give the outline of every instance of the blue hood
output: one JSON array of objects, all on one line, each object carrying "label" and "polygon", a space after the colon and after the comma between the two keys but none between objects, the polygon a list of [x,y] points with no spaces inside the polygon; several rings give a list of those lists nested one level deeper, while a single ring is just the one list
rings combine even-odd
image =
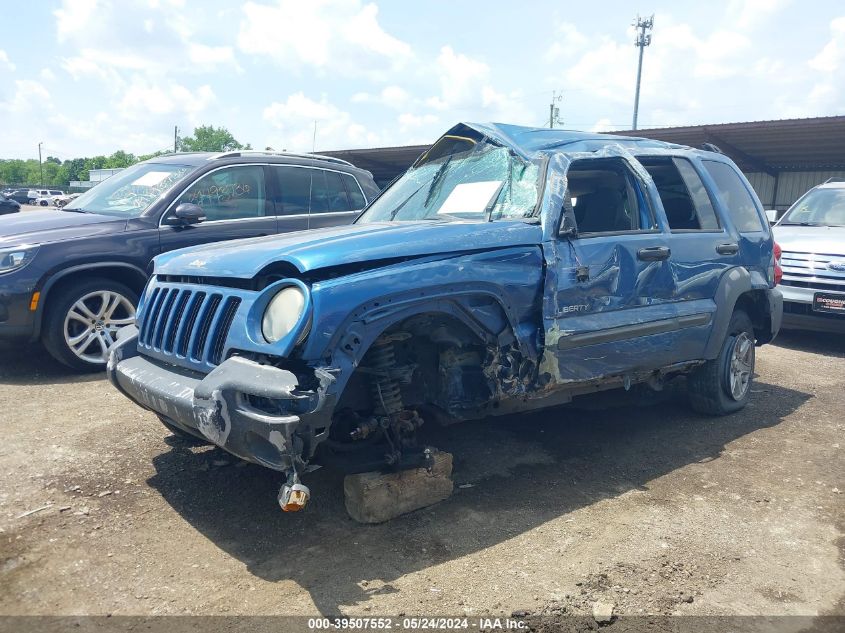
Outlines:
[{"label": "blue hood", "polygon": [[542,241],[542,231],[539,225],[519,221],[497,222],[408,222],[359,224],[297,232],[275,236],[238,240],[173,251],[156,258],[156,274],[250,278],[269,265],[278,262],[288,262],[302,273],[333,266],[403,257],[414,257],[537,244]]}]

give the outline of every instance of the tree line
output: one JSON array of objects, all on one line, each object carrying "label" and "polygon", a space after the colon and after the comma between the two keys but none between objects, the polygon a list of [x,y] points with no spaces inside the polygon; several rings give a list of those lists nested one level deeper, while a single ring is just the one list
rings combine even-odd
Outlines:
[{"label": "tree line", "polygon": [[[63,161],[53,156],[49,156],[39,165],[38,159],[0,159],[0,185],[41,185],[54,188],[67,188],[70,181],[86,181],[89,177],[88,172],[92,169],[123,168],[154,157],[171,153],[173,150],[163,150],[148,154],[138,155],[119,150],[110,155],[101,155],[85,158],[74,158]],[[238,142],[225,127],[201,126],[194,129],[193,135],[177,139],[177,151],[203,151],[218,152],[252,148],[249,144],[244,145]]]}]

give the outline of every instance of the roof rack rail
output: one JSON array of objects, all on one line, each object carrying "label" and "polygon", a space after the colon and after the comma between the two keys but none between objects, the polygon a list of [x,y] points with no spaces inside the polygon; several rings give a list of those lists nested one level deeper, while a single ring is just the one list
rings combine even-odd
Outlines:
[{"label": "roof rack rail", "polygon": [[835,177],[831,177],[826,180],[825,180],[823,184],[827,184],[833,182],[845,182],[845,177],[833,176]]},{"label": "roof rack rail", "polygon": [[706,142],[700,145],[700,149],[717,153],[724,154],[724,152],[716,145],[712,143]]},{"label": "roof rack rail", "polygon": [[208,157],[208,160],[219,160],[217,159],[236,157],[246,155],[257,155],[280,156],[323,160],[349,166],[354,166],[353,164],[345,160],[339,158],[313,153],[307,153],[283,152],[267,150],[235,150],[215,153]]}]

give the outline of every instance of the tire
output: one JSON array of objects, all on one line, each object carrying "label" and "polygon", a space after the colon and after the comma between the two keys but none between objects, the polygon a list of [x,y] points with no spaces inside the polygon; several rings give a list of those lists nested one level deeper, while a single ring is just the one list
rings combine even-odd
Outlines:
[{"label": "tire", "polygon": [[116,340],[118,330],[133,323],[138,299],[137,293],[126,285],[100,276],[71,281],[49,295],[43,329],[42,340],[49,353],[58,361],[75,370],[85,372],[104,371],[107,362],[108,353]]},{"label": "tire", "polygon": [[212,443],[206,439],[188,432],[174,425],[169,419],[157,413],[157,416],[166,429],[171,432],[172,435],[178,438],[185,444],[196,446],[211,445]]},{"label": "tire", "polygon": [[39,204],[40,206],[45,207],[49,206],[49,205],[48,201],[44,200],[41,200]]},{"label": "tire", "polygon": [[749,399],[753,379],[755,359],[754,332],[751,320],[743,310],[737,309],[732,315],[718,357],[697,368],[688,378],[688,389],[690,404],[695,411],[709,415],[720,416],[736,412],[745,407]]}]

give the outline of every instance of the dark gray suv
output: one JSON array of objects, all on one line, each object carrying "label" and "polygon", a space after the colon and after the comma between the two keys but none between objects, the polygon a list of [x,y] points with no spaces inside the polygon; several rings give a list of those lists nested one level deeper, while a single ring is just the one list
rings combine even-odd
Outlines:
[{"label": "dark gray suv", "polygon": [[138,297],[148,278],[152,258],[162,252],[205,243],[349,224],[379,191],[369,173],[339,159],[320,156],[237,151],[222,153],[185,153],[162,156],[127,168],[65,206],[62,210],[35,211],[0,217],[0,343],[22,343],[40,340],[57,360],[77,370],[103,370],[119,329],[134,322]]}]

